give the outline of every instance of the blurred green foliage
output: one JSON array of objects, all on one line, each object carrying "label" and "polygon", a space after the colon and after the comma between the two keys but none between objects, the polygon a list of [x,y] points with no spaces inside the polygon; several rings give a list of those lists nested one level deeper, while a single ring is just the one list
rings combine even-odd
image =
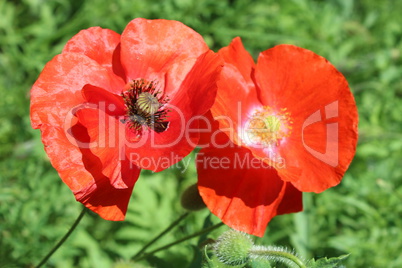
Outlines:
[{"label": "blurred green foliage", "polygon": [[[180,20],[200,33],[214,50],[227,45],[235,36],[241,36],[246,47],[256,59],[259,52],[281,43],[294,44],[311,50],[331,61],[347,78],[354,93],[360,114],[358,152],[341,185],[318,195],[305,193],[305,212],[277,217],[271,223],[264,238],[258,239],[258,243],[293,246],[303,257],[332,257],[351,252],[344,264],[348,267],[402,267],[402,150],[402,21],[401,17],[402,1],[350,0],[316,1],[302,0],[277,1],[217,0],[194,1],[190,0],[79,1],[57,0],[52,1],[34,0],[7,1],[0,0],[0,235],[0,267],[30,267],[38,262],[63,235],[78,215],[81,207],[50,165],[43,150],[39,132],[31,129],[29,118],[29,89],[47,61],[60,52],[65,42],[80,30],[93,26],[109,28],[121,33],[127,23],[137,17]],[[85,217],[74,234],[49,261],[47,267],[122,267],[149,240],[183,213],[179,205],[179,194],[189,185],[197,181],[194,165],[184,172],[183,166],[156,174],[143,172],[132,197],[126,222],[108,222],[91,213]],[[146,267],[190,267],[197,267],[193,259],[199,256],[196,238],[141,262]],[[191,216],[181,225],[156,245],[162,245],[201,229],[209,212],[205,210]],[[190,155],[187,160],[194,161],[194,155]],[[222,232],[221,227],[211,238]]]}]

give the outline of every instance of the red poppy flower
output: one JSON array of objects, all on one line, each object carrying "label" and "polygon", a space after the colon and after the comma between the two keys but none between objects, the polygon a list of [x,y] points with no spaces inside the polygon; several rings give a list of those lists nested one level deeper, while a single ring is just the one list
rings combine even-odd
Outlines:
[{"label": "red poppy flower", "polygon": [[160,171],[176,163],[193,150],[199,140],[198,125],[198,117],[206,112],[213,104],[216,93],[216,78],[221,68],[218,56],[209,49],[200,35],[180,22],[175,21],[135,19],[129,23],[121,35],[107,29],[96,27],[81,31],[68,42],[61,53],[52,59],[45,67],[31,90],[31,120],[33,128],[39,128],[42,133],[42,140],[50,160],[62,179],[70,188],[78,201],[108,220],[123,220],[132,190],[142,168]]},{"label": "red poppy flower", "polygon": [[223,57],[225,62],[218,85],[218,91],[215,103],[211,109],[212,115],[219,125],[220,132],[215,132],[211,138],[211,146],[201,150],[197,159],[200,193],[208,208],[232,228],[252,234],[262,236],[270,219],[279,214],[302,211],[302,192],[320,192],[339,183],[354,156],[357,142],[357,128],[358,114],[353,96],[344,77],[325,59],[308,50],[291,45],[280,45],[260,53],[257,65],[244,48],[239,38],[235,38],[231,44],[217,52]]}]

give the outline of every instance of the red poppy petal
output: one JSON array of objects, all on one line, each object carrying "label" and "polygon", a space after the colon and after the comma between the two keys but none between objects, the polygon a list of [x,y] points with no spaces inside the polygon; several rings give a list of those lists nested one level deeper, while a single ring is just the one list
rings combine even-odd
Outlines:
[{"label": "red poppy petal", "polygon": [[218,83],[218,90],[215,102],[211,110],[215,120],[219,120],[220,129],[228,135],[232,141],[239,145],[242,145],[241,134],[239,130],[242,123],[247,120],[249,116],[248,111],[261,106],[254,84],[250,77],[254,64],[248,53],[242,45],[240,39],[235,39],[228,47],[221,49],[218,53],[222,55],[225,60],[225,64],[222,70]]},{"label": "red poppy petal", "polygon": [[302,211],[303,209],[303,203],[302,192],[295,188],[291,183],[287,182],[286,183],[286,188],[285,193],[282,200],[278,207],[277,212],[278,215],[293,213]]},{"label": "red poppy petal", "polygon": [[85,161],[87,158],[88,165],[87,169],[94,174],[94,177],[104,177],[109,179],[110,183],[114,188],[123,189],[133,186],[136,180],[132,176],[139,168],[133,164],[130,170],[130,165],[122,166],[123,161],[129,162],[126,156],[125,145],[125,125],[114,117],[106,114],[101,110],[95,108],[84,108],[75,112],[79,122],[83,127],[86,133],[79,132],[75,132],[76,125],[72,127],[72,134],[78,141],[85,134],[88,136],[88,142],[79,144]]},{"label": "red poppy petal", "polygon": [[31,90],[31,121],[33,128],[38,128],[43,124],[62,127],[68,114],[75,106],[80,104],[85,101],[82,95],[81,91],[85,84],[89,84],[103,88],[109,88],[111,84],[109,74],[106,69],[93,60],[83,55],[72,53],[66,53],[55,56],[51,61],[47,63]]},{"label": "red poppy petal", "polygon": [[93,27],[81,31],[70,39],[65,46],[62,53],[80,53],[98,62],[103,67],[109,71],[114,79],[114,86],[109,89],[116,93],[120,93],[125,83],[125,75],[120,60],[120,34],[108,29],[103,29],[99,27]]},{"label": "red poppy petal", "polygon": [[91,189],[85,190],[89,192],[86,199],[78,200],[83,203],[86,207],[90,209],[106,220],[121,221],[125,219],[125,216],[129,202],[134,187],[129,187],[125,189],[117,189],[113,187],[106,183],[106,180],[102,180],[103,183],[97,183],[95,189]]},{"label": "red poppy petal", "polygon": [[[86,157],[83,156],[85,150],[90,150],[77,147],[76,142],[72,142],[65,136],[70,134],[59,128],[44,125],[41,127],[42,137],[42,142],[44,143],[46,152],[52,164],[59,174],[64,183],[68,186],[74,194],[76,199],[87,207],[99,214],[103,218],[109,220],[123,220],[126,212],[129,200],[133,187],[133,183],[130,183],[127,188],[121,189],[117,189],[112,186],[108,178],[95,172],[97,166],[90,162],[89,153],[85,153]],[[89,142],[86,130],[81,124],[74,124],[75,128],[73,132],[80,133],[80,142]],[[139,175],[139,169],[129,169],[132,182],[136,180]],[[122,161],[122,170],[127,170],[130,165],[129,161]]]},{"label": "red poppy petal", "polygon": [[199,129],[200,137],[198,147],[202,148],[215,147],[220,148],[228,146],[229,144],[232,145],[232,143],[227,135],[223,132],[219,130],[219,125],[218,121],[214,120],[211,112],[209,111],[200,118],[199,123]]},{"label": "red poppy petal", "polygon": [[275,170],[263,162],[253,157],[249,150],[243,147],[238,147],[234,148],[214,149],[202,149],[197,157],[198,187],[203,200],[209,209],[227,225],[234,229],[258,236],[263,236],[268,223],[277,213],[277,209],[285,192],[285,183],[280,179]]},{"label": "red poppy petal", "polygon": [[[81,197],[77,192],[78,200],[97,213],[102,217],[109,220],[123,220],[132,190],[140,172],[140,168],[132,164],[125,155],[124,136],[124,125],[120,123],[117,119],[104,113],[96,108],[92,109],[80,109],[76,113],[78,118],[79,124],[73,126],[71,130],[72,135],[77,136],[81,139],[86,135],[86,144],[81,144],[82,159],[86,169],[91,173],[94,179],[94,184],[84,190]],[[116,207],[122,208],[116,211]]]},{"label": "red poppy petal", "polygon": [[254,70],[255,66],[254,60],[244,47],[240,37],[235,37],[232,41],[229,46],[223,48],[219,50],[218,54],[222,56],[225,62],[226,63],[235,66],[239,71],[242,75],[243,79],[249,83],[252,89],[254,84],[252,80],[251,75]]},{"label": "red poppy petal", "polygon": [[[158,172],[163,170],[178,162],[192,151],[198,143],[199,137],[198,131],[187,131],[187,124],[186,120],[176,119],[174,120],[169,120],[169,125],[166,131],[159,133],[149,129],[144,130],[138,139],[132,138],[136,136],[129,133],[127,135],[127,144],[128,148],[127,154],[130,160],[141,168]],[[193,120],[191,125],[193,129],[198,129],[198,120]],[[173,114],[174,112],[169,113]]]},{"label": "red poppy petal", "polygon": [[255,75],[260,91],[262,104],[278,109],[287,108],[294,123],[291,135],[277,147],[280,156],[285,160],[286,168],[277,170],[282,179],[289,181],[301,191],[321,192],[330,187],[337,185],[341,180],[355,153],[357,140],[357,128],[358,114],[353,96],[343,75],[339,72],[325,59],[308,50],[289,45],[280,45],[261,53],[258,62]]},{"label": "red poppy petal", "polygon": [[113,54],[120,42],[120,34],[108,29],[103,29],[99,27],[92,27],[81,31],[70,39],[65,46],[62,53],[72,52],[73,53],[79,53],[85,55],[94,60],[104,67],[112,69],[113,63]]},{"label": "red poppy petal", "polygon": [[[192,57],[195,61],[198,56],[209,50],[201,36],[192,29],[177,21],[163,20],[149,20],[138,18],[131,21],[126,27],[121,38],[121,58],[128,80],[143,78],[149,80],[157,79],[162,80],[161,74],[165,73],[173,64],[180,62],[187,61]],[[176,80],[182,81],[188,72],[176,72],[175,75]],[[192,67],[191,63],[188,67]],[[183,77],[180,79],[176,78]]]},{"label": "red poppy petal", "polygon": [[184,118],[188,119],[194,115],[204,115],[211,107],[215,100],[217,89],[216,81],[221,70],[222,63],[221,59],[217,54],[210,50],[209,50],[198,58],[194,65],[184,80],[175,94],[169,96],[171,99],[169,105],[177,107]]},{"label": "red poppy petal", "polygon": [[124,101],[122,97],[118,95],[113,94],[109,92],[104,89],[94,86],[88,84],[83,87],[82,92],[84,99],[88,102],[94,104],[101,110],[105,112],[109,115],[116,116],[123,116],[126,114],[126,110]]}]

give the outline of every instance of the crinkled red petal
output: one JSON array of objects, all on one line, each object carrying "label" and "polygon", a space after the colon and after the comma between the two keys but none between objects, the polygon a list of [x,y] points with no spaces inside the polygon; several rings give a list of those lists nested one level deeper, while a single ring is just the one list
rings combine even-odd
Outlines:
[{"label": "crinkled red petal", "polygon": [[87,84],[107,89],[111,84],[110,74],[105,68],[101,66],[95,61],[84,55],[73,53],[65,53],[56,56],[49,62],[48,62],[37,80],[31,90],[31,121],[33,128],[39,128],[45,124],[56,127],[62,127],[71,116],[71,112],[75,106],[79,105],[85,101],[81,92],[82,88]]},{"label": "crinkled red petal", "polygon": [[113,79],[113,84],[107,90],[119,95],[125,83],[125,75],[120,60],[120,34],[108,29],[103,29],[99,27],[92,27],[81,31],[70,39],[65,46],[62,53],[78,53],[86,56],[96,61],[103,67],[107,69]]},{"label": "crinkled red petal", "polygon": [[[81,148],[77,147],[77,140],[70,139],[65,135],[71,135],[72,129],[66,130],[67,132],[60,128],[44,125],[41,128],[43,142],[47,153],[52,164],[58,172],[64,183],[71,189],[74,194],[76,199],[87,207],[99,214],[103,218],[109,220],[124,220],[125,215],[133,187],[132,183],[127,185],[127,187],[118,189],[112,186],[110,180],[97,171],[99,161],[91,153],[89,149]],[[89,137],[87,131],[82,125],[75,121],[74,126],[74,135],[79,135],[79,142],[84,143],[89,143]],[[139,169],[130,169],[133,183],[139,175]],[[127,161],[123,161],[122,165],[126,171],[130,165]],[[92,157],[97,160],[94,163]]]},{"label": "crinkled red petal", "polygon": [[[165,92],[170,93],[176,91],[183,80],[199,56],[209,50],[202,37],[192,29],[177,21],[161,20],[149,20],[138,18],[131,21],[126,27],[122,34],[121,41],[121,57],[123,66],[128,80],[139,79],[143,78],[149,81],[157,81],[159,85]],[[173,68],[176,65],[175,72],[168,73],[168,70]]]}]

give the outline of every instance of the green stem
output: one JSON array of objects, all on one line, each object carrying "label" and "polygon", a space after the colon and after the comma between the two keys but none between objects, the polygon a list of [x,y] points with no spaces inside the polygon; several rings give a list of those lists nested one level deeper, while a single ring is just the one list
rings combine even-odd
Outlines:
[{"label": "green stem", "polygon": [[174,242],[168,244],[164,246],[158,248],[150,252],[146,253],[145,253],[141,256],[136,257],[138,258],[133,258],[133,260],[140,260],[145,258],[156,253],[157,252],[164,250],[170,247],[185,241],[209,232],[219,227],[225,224],[221,222],[222,223],[219,223],[210,227],[204,229],[191,235],[185,237]]},{"label": "green stem", "polygon": [[57,250],[67,239],[75,229],[85,214],[86,212],[86,208],[84,207],[78,217],[68,231],[63,237],[52,249],[42,260],[35,268],[39,268],[44,264],[47,262],[47,261]]},{"label": "green stem", "polygon": [[290,253],[285,251],[284,249],[275,247],[266,247],[256,246],[258,247],[253,247],[250,251],[250,257],[255,258],[262,258],[268,260],[272,260],[276,261],[281,262],[288,265],[290,261],[295,264],[299,267],[301,268],[305,268],[307,267],[301,259],[300,259],[296,256]]},{"label": "green stem", "polygon": [[157,236],[146,244],[143,248],[134,255],[133,259],[135,259],[139,257],[144,251],[156,241],[158,240],[166,234],[172,229],[180,222],[184,219],[189,215],[189,212],[186,212],[180,216],[177,220],[172,223],[163,231]]}]

